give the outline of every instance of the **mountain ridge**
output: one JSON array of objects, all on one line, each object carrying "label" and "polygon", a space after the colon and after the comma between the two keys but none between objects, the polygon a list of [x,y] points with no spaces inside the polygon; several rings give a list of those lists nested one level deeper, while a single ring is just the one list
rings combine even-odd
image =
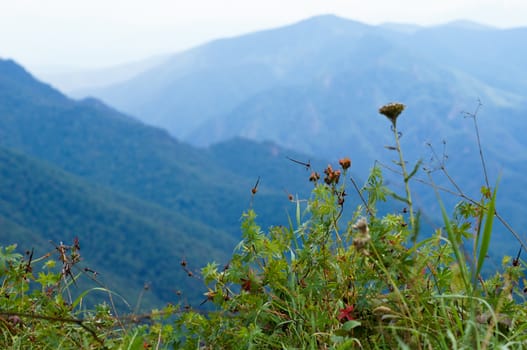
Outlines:
[{"label": "mountain ridge", "polygon": [[[15,63],[0,60],[0,69],[12,68],[12,75],[23,74],[15,89],[10,89],[11,83],[4,74],[0,80],[0,169],[4,185],[0,191],[4,199],[0,204],[0,221],[4,230],[12,230],[25,235],[18,240],[20,249],[29,249],[34,245],[52,248],[47,241],[68,241],[76,234],[84,245],[83,254],[93,263],[90,267],[117,279],[131,274],[135,277],[123,285],[130,293],[141,290],[144,282],[152,282],[152,301],[174,302],[174,287],[183,290],[188,301],[195,303],[201,295],[192,294],[198,280],[191,280],[183,270],[177,268],[179,260],[185,258],[196,270],[212,259],[221,261],[233,248],[240,235],[239,220],[242,212],[251,206],[267,217],[263,224],[286,222],[286,211],[291,205],[280,183],[301,179],[307,185],[297,190],[309,192],[306,173],[291,175],[286,171],[272,178],[254,168],[238,171],[239,167],[247,167],[247,161],[220,149],[200,150],[176,140],[163,130],[146,125],[123,114],[95,99],[71,100],[46,84],[40,82]],[[274,163],[290,164],[284,155],[286,151],[275,146]],[[268,146],[252,144],[252,156],[269,154]],[[251,201],[251,189],[260,175],[261,181],[257,197]],[[12,242],[16,236],[0,230],[0,239]],[[230,161],[221,161],[228,156]]]},{"label": "mountain ridge", "polygon": [[[200,128],[204,136],[207,132],[206,126],[228,116],[243,104],[266,91],[288,88],[306,89],[316,80],[327,75],[349,75],[349,80],[376,61],[380,70],[388,65],[396,72],[398,64],[407,65],[436,66],[441,69],[433,73],[442,76],[441,70],[457,76],[450,85],[469,85],[485,92],[490,87],[494,89],[493,95],[499,94],[498,98],[519,95],[524,98],[523,92],[527,84],[527,80],[519,78],[513,85],[507,84],[517,71],[527,68],[523,62],[527,60],[527,51],[522,49],[515,55],[510,55],[510,64],[496,64],[497,58],[514,47],[515,37],[525,35],[526,28],[506,30],[489,27],[484,30],[472,23],[457,21],[438,26],[420,27],[410,31],[392,30],[383,25],[373,26],[329,15],[308,19],[286,26],[231,38],[216,40],[176,55],[162,65],[118,86],[111,86],[102,91],[90,91],[95,95],[151,124],[160,126],[185,141],[201,145],[208,144],[201,139],[196,142],[194,137]],[[496,38],[496,45],[503,48],[493,53],[493,58],[487,58],[487,41],[482,39],[482,35],[489,35]],[[360,88],[362,81],[358,81],[351,87]],[[470,98],[486,97],[473,93]],[[377,104],[369,106],[370,110],[378,108]],[[472,68],[466,69],[473,62],[477,63]],[[378,87],[382,88],[382,80],[378,80]],[[389,91],[379,91],[388,97]],[[491,69],[484,69],[490,64]],[[263,133],[259,139],[266,137]],[[410,105],[413,101],[405,101]]]}]

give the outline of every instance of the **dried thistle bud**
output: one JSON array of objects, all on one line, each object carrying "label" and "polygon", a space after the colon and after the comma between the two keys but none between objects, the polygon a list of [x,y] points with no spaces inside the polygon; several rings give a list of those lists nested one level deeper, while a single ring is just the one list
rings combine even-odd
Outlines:
[{"label": "dried thistle bud", "polygon": [[357,230],[362,234],[369,234],[369,230],[366,218],[362,217],[361,218],[357,220],[357,222],[351,227],[355,230]]},{"label": "dried thistle bud", "polygon": [[336,184],[338,184],[340,178],[341,172],[340,170],[337,170],[333,172],[333,182]]},{"label": "dried thistle bud", "polygon": [[387,117],[392,123],[395,126],[397,118],[402,112],[405,108],[405,104],[394,102],[396,103],[390,103],[383,106],[379,109],[379,113]]},{"label": "dried thistle bud", "polygon": [[343,170],[347,170],[351,165],[351,161],[350,158],[346,157],[339,160],[339,163]]},{"label": "dried thistle bud", "polygon": [[319,180],[320,179],[320,175],[316,172],[312,172],[309,178],[310,183],[311,182],[315,182]]},{"label": "dried thistle bud", "polygon": [[370,242],[371,238],[366,218],[362,217],[352,226],[352,229],[359,231],[359,234],[353,238],[353,245],[360,251],[367,253],[365,249],[368,243]]},{"label": "dried thistle bud", "polygon": [[341,173],[340,170],[333,170],[333,169],[331,165],[327,165],[329,166],[324,170],[324,172],[326,175],[324,179],[325,183],[329,185],[334,184],[338,184],[340,177]]}]

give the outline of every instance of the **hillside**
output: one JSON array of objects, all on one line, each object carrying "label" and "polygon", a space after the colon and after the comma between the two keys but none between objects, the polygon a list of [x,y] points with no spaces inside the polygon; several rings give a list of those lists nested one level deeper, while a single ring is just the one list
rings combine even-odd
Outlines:
[{"label": "hillside", "polygon": [[[478,114],[484,151],[492,183],[501,175],[498,207],[516,228],[526,226],[522,207],[527,198],[516,189],[523,186],[527,143],[523,135],[526,97],[522,92],[523,76],[518,74],[517,82],[503,85],[481,72],[488,62],[483,58],[474,59],[478,68],[465,69],[468,58],[459,54],[440,60],[422,50],[428,37],[447,51],[458,49],[442,43],[454,34],[468,33],[463,44],[478,43],[479,35],[494,33],[505,53],[510,43],[523,30],[507,31],[455,24],[431,28],[394,29],[390,26],[373,27],[331,16],[322,16],[283,28],[217,41],[177,55],[165,63],[119,86],[108,87],[106,92],[124,100],[114,100],[119,109],[122,101],[136,104],[153,114],[134,113],[141,121],[119,112],[96,99],[72,100],[51,87],[36,80],[13,61],[0,61],[0,145],[41,160],[84,181],[154,207],[156,212],[177,213],[191,222],[202,223],[204,232],[217,229],[221,237],[239,238],[239,215],[252,204],[260,217],[262,226],[286,224],[286,212],[293,207],[287,199],[289,194],[307,196],[306,170],[286,158],[316,161],[318,171],[328,163],[317,162],[315,158],[335,160],[343,156],[350,156],[357,179],[365,178],[375,159],[390,165],[394,155],[387,148],[392,144],[389,124],[376,112],[379,106],[394,99],[404,102],[408,107],[398,123],[406,158],[412,163],[421,157],[426,167],[438,169],[439,163],[425,143],[430,142],[441,158],[446,139],[447,168],[469,196],[478,197],[483,180],[472,120],[463,118],[463,112],[474,112],[478,98],[484,103]],[[426,212],[437,212],[437,200],[416,186],[415,204]],[[496,64],[490,66],[505,79],[523,67],[521,61],[500,56],[506,69]],[[174,138],[171,134],[182,135],[208,148],[200,149]],[[149,117],[165,119],[167,131],[143,123],[158,123]],[[511,248],[514,240],[505,232],[507,239],[500,240],[501,247]],[[251,189],[260,177],[258,196],[251,200]],[[439,185],[447,185],[444,177],[434,172]],[[186,257],[199,263],[204,255]],[[390,172],[385,170],[387,183],[393,183]]]},{"label": "hillside", "polygon": [[[205,152],[178,141],[162,130],[147,126],[120,113],[93,99],[78,101],[70,100],[48,86],[34,80],[28,80],[27,84],[18,83],[17,90],[9,86],[10,75],[5,73],[0,80],[0,144],[10,147],[57,165],[66,171],[111,188],[131,194],[144,200],[150,201],[192,217],[196,217],[212,226],[237,231],[240,213],[247,207],[251,189],[257,177],[246,178],[238,175],[234,166],[214,166],[215,162]],[[282,200],[283,195],[281,191],[262,191],[256,204],[269,214],[273,212],[276,204]],[[13,74],[22,68],[15,66]],[[8,61],[3,65],[15,65]],[[54,99],[47,99],[48,94]]]},{"label": "hillside", "polygon": [[63,242],[70,244],[76,236],[80,241],[83,260],[81,264],[97,271],[100,281],[111,289],[123,295],[133,305],[145,283],[151,283],[151,292],[144,297],[146,303],[175,300],[174,290],[180,289],[191,295],[193,284],[181,269],[173,268],[184,257],[193,258],[203,264],[205,256],[222,261],[235,243],[232,236],[175,212],[109,190],[82,180],[50,165],[0,147],[0,194],[1,240],[3,245],[17,243],[22,251],[35,249],[35,256],[41,256],[55,249],[53,243]]},{"label": "hillside", "polygon": [[[309,190],[306,171],[287,160],[285,156],[308,157],[272,145],[243,141],[245,147],[235,155],[229,142],[207,150],[200,150],[177,141],[160,129],[147,126],[92,99],[80,101],[71,100],[49,86],[36,80],[14,61],[0,61],[0,143],[4,157],[1,162],[3,179],[2,243],[18,242],[23,250],[33,246],[40,251],[52,248],[47,240],[66,241],[78,235],[84,247],[82,251],[94,268],[132,293],[138,293],[145,281],[151,282],[155,300],[172,301],[176,287],[192,291],[192,284],[178,266],[180,259],[186,258],[196,270],[212,258],[219,260],[232,250],[239,236],[239,218],[251,203],[251,189],[261,176],[259,191],[252,204],[266,218],[265,225],[277,222],[276,217],[287,220],[286,210],[291,206],[283,189],[306,196]],[[282,164],[283,171],[268,176],[259,169],[246,151],[255,158],[264,169]],[[127,282],[119,283],[117,276],[126,276]]]}]

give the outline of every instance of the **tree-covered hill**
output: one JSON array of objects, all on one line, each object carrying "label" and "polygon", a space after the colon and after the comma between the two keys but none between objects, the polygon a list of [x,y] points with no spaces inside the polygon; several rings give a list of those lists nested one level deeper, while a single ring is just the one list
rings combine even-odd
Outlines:
[{"label": "tree-covered hill", "polygon": [[79,239],[84,260],[81,264],[97,271],[100,281],[113,290],[123,294],[132,305],[146,283],[151,283],[150,291],[145,297],[148,302],[177,300],[175,291],[180,289],[191,296],[193,282],[178,265],[182,258],[193,259],[192,263],[197,265],[205,263],[204,257],[224,261],[236,242],[231,234],[157,205],[139,200],[133,197],[117,193],[79,178],[41,161],[30,158],[20,153],[0,147],[0,236],[3,245],[16,243],[21,250],[35,249],[35,257],[55,250],[55,245],[62,241],[71,245],[75,237]]},{"label": "tree-covered hill", "polygon": [[[185,257],[195,270],[211,259],[220,259],[232,251],[239,234],[239,220],[242,212],[250,206],[257,207],[269,223],[277,223],[274,217],[281,217],[287,223],[288,193],[308,195],[307,174],[304,169],[288,160],[286,156],[308,161],[307,157],[269,144],[237,140],[202,150],[177,141],[165,131],[151,127],[118,112],[93,99],[79,101],[71,100],[49,86],[36,80],[15,62],[0,60],[0,142],[2,149],[2,226],[1,239],[5,244],[17,242],[22,250],[34,248],[41,252],[54,248],[48,241],[67,241],[79,236],[88,264],[110,282],[114,282],[132,296],[142,288],[144,282],[152,282],[153,299],[167,301],[174,299],[174,290],[180,288],[188,291],[193,282],[177,264]],[[251,201],[251,190],[260,177],[257,196]]]},{"label": "tree-covered hill", "polygon": [[[0,84],[0,144],[26,153],[54,164],[67,171],[91,181],[135,196],[192,217],[196,217],[212,226],[237,231],[240,213],[247,207],[251,189],[258,176],[248,178],[240,175],[237,167],[246,165],[224,164],[220,166],[205,152],[176,140],[163,130],[145,125],[116,111],[93,99],[82,100],[78,102],[67,98],[48,86],[28,77],[29,73],[24,73],[25,82],[18,79],[17,90],[11,88],[11,83],[22,68],[9,61],[0,61],[4,71]],[[284,195],[281,191],[262,191],[256,205],[261,205],[263,213],[271,213]],[[286,158],[281,155],[284,164],[288,164]]]}]

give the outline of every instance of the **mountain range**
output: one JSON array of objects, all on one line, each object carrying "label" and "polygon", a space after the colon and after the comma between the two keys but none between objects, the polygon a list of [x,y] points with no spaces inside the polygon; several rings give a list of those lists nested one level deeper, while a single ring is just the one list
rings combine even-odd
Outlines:
[{"label": "mountain range", "polygon": [[[180,139],[196,145],[208,145],[237,136],[258,140],[271,140],[281,145],[308,153],[328,157],[347,149],[349,140],[371,133],[354,130],[377,126],[368,121],[380,105],[397,99],[408,105],[408,117],[416,121],[424,120],[419,115],[428,115],[429,121],[452,117],[462,111],[472,111],[478,98],[485,104],[488,113],[506,114],[512,110],[525,110],[527,79],[523,73],[527,68],[527,50],[521,43],[527,35],[527,28],[502,30],[466,22],[456,22],[434,27],[413,27],[400,30],[401,26],[373,26],[329,15],[316,17],[288,26],[227,39],[220,39],[172,56],[162,63],[126,81],[102,88],[75,92],[95,96],[149,124],[161,127]],[[356,153],[374,155],[365,148]]]},{"label": "mountain range", "polygon": [[[179,139],[198,146],[209,146],[238,136],[257,141],[270,141],[284,147],[325,159],[347,155],[352,158],[355,172],[365,178],[375,159],[389,165],[395,156],[383,147],[393,144],[389,123],[376,113],[381,105],[396,100],[408,106],[398,122],[406,157],[411,164],[421,158],[428,168],[439,168],[444,144],[446,164],[452,175],[472,197],[478,196],[483,177],[474,123],[469,116],[476,111],[482,148],[493,181],[501,174],[501,195],[504,207],[513,209],[510,213],[520,227],[526,224],[517,210],[524,202],[515,187],[521,186],[527,149],[527,141],[524,136],[527,95],[527,50],[522,43],[527,36],[527,28],[499,29],[465,21],[458,21],[431,27],[390,24],[374,26],[330,15],[315,17],[287,26],[226,39],[220,39],[172,56],[162,63],[128,80],[102,88],[75,92],[95,96],[149,124],[161,127]],[[420,206],[427,208],[436,204],[436,198],[419,193]],[[434,151],[440,154],[432,160]]]},{"label": "mountain range", "polygon": [[[152,283],[152,302],[174,300],[176,288],[193,292],[198,282],[189,280],[184,270],[177,266],[185,258],[196,270],[211,260],[225,262],[240,236],[239,219],[243,211],[252,206],[266,219],[265,224],[287,222],[286,209],[291,206],[285,188],[295,194],[309,195],[308,174],[287,160],[286,156],[307,159],[304,155],[267,143],[256,143],[238,139],[204,150],[200,150],[176,140],[163,130],[146,125],[113,109],[94,99],[72,100],[46,84],[38,81],[14,61],[0,59],[0,145],[2,186],[0,215],[2,226],[0,231],[3,244],[17,242],[22,249],[29,250],[34,247],[38,255],[54,249],[50,242],[71,241],[78,236],[87,260],[112,287],[138,294],[146,281]],[[260,177],[259,193],[251,201],[251,189]],[[276,169],[269,175],[262,173],[267,168]]]},{"label": "mountain range", "polygon": [[[288,196],[309,197],[308,171],[286,158],[309,162],[320,172],[328,162],[349,155],[357,180],[365,178],[376,159],[385,165],[386,182],[402,193],[401,181],[388,171],[395,157],[390,123],[376,112],[381,105],[396,100],[408,106],[397,123],[409,165],[422,158],[424,167],[437,170],[445,165],[466,194],[477,198],[483,179],[475,129],[470,113],[477,111],[480,138],[492,186],[499,177],[498,209],[516,227],[526,227],[523,209],[527,196],[518,190],[525,182],[527,143],[525,136],[527,50],[521,44],[527,33],[525,28],[502,30],[460,21],[436,27],[389,25],[372,26],[333,16],[319,16],[285,27],[212,42],[163,59],[148,68],[122,73],[131,79],[104,87],[68,92],[74,96],[95,95],[75,100],[36,78],[12,60],[0,60],[0,181],[0,241],[3,245],[17,242],[22,250],[34,249],[41,255],[53,249],[53,243],[80,238],[84,263],[97,271],[110,289],[122,292],[132,303],[147,282],[151,284],[146,303],[175,302],[177,289],[194,305],[203,297],[195,290],[202,284],[178,266],[183,258],[195,272],[211,259],[224,264],[240,236],[239,219],[244,209],[254,207],[263,226],[287,224],[287,213],[295,209]],[[430,187],[415,185],[415,202],[426,214],[438,209]],[[502,228],[498,228],[497,254],[517,247],[513,238]],[[449,185],[439,170],[431,174],[441,186]],[[258,191],[254,197],[250,192],[258,181]],[[350,194],[349,204],[356,199]]]}]

